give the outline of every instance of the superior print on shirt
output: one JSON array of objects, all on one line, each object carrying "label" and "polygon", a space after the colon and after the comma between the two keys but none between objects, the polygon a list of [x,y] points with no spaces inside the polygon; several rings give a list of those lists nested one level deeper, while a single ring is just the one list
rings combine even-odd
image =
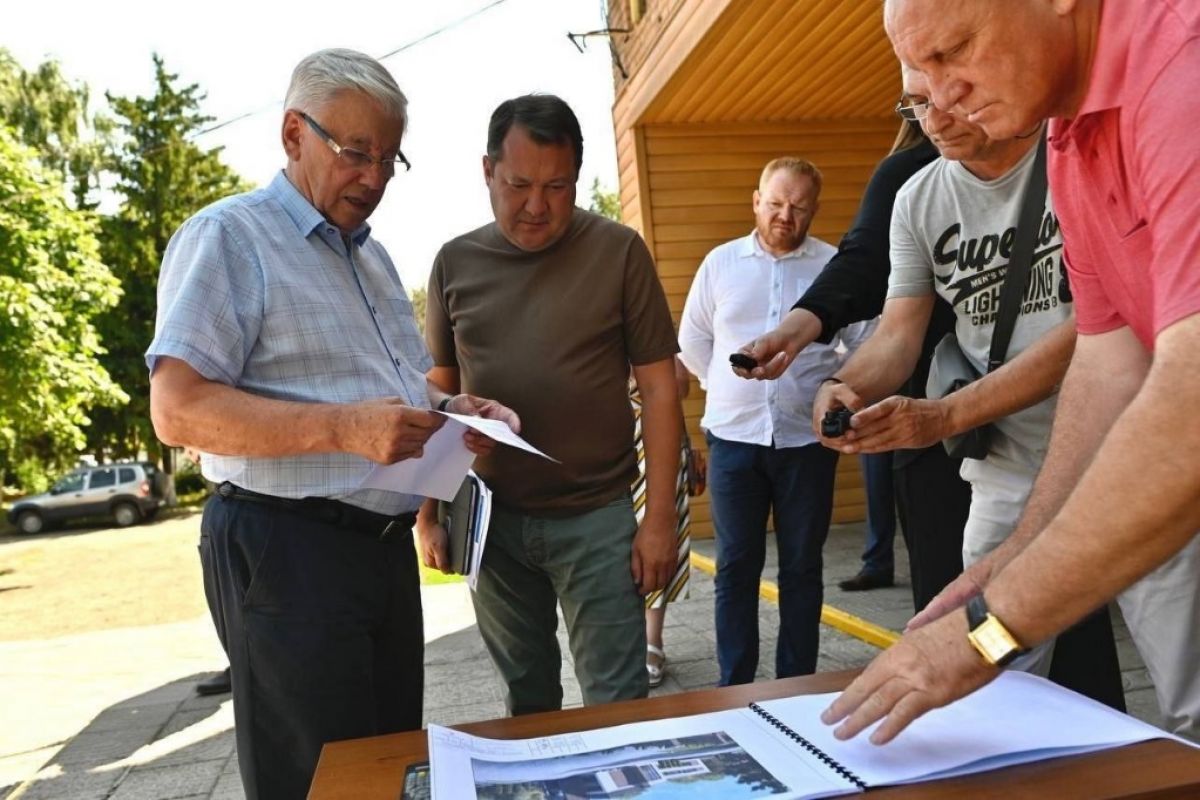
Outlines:
[{"label": "superior print on shirt", "polygon": [[[914,176],[898,193],[893,213],[891,233],[891,263],[888,298],[916,297],[935,292],[951,304],[956,314],[956,333],[961,349],[981,374],[986,368],[1001,293],[1015,239],[1022,198],[1037,153],[1034,146],[1008,173],[994,180],[981,180],[959,163],[937,159]],[[1062,260],[1062,239],[1049,194],[1036,239],[1030,277],[1006,358],[1010,361],[1046,333],[1072,316],[1071,294]],[[1034,470],[1044,454],[1054,406],[1054,397],[996,423],[1003,436],[996,437],[989,460],[1005,462],[1005,466]]]}]

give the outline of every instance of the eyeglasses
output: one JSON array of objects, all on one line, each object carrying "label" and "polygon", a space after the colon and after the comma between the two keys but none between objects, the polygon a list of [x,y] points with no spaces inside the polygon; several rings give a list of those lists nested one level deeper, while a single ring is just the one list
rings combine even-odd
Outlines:
[{"label": "eyeglasses", "polygon": [[299,114],[313,130],[329,147],[345,167],[352,169],[364,171],[373,165],[378,164],[385,176],[390,177],[395,174],[397,163],[403,164],[406,172],[411,170],[411,165],[402,152],[398,150],[394,159],[377,159],[360,150],[341,146],[310,116],[302,110]]},{"label": "eyeglasses", "polygon": [[895,111],[899,116],[906,120],[913,121],[919,121],[926,118],[932,105],[931,101],[913,102],[911,98],[907,96],[903,96],[896,106]]}]

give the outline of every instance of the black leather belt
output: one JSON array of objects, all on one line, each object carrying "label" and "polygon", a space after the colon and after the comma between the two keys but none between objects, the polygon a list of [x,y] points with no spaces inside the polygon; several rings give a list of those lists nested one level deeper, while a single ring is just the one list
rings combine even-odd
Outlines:
[{"label": "black leather belt", "polygon": [[222,498],[271,506],[318,519],[331,525],[374,537],[383,540],[394,534],[409,533],[415,524],[417,514],[409,513],[393,516],[366,510],[334,499],[311,497],[296,499],[275,497],[245,489],[226,481],[218,485],[216,492]]}]

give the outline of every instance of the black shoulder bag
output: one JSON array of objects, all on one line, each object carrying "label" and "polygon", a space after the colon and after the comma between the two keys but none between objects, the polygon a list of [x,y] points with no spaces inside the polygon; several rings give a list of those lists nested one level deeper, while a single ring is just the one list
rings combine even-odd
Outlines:
[{"label": "black shoulder bag", "polygon": [[[1032,171],[1024,191],[1014,244],[1001,293],[986,372],[994,371],[1004,363],[1028,281],[1037,234],[1041,226],[1047,188],[1046,161],[1046,139],[1044,133],[1040,139]],[[955,335],[952,331],[940,341],[933,352],[926,388],[927,398],[939,399],[979,379],[980,375],[961,350]],[[993,425],[989,423],[947,438],[942,442],[951,458],[981,459],[986,458]]]}]

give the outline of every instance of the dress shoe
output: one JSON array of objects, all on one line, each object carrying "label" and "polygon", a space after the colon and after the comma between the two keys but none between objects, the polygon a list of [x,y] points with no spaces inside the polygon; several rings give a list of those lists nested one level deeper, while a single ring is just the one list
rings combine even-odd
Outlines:
[{"label": "dress shoe", "polygon": [[891,587],[894,585],[894,576],[889,573],[870,573],[861,570],[856,576],[842,581],[838,585],[841,590],[849,592],[871,590],[871,589]]},{"label": "dress shoe", "polygon": [[228,693],[231,691],[231,681],[230,668],[226,668],[212,677],[200,682],[196,686],[196,690],[197,694],[204,696]]}]

